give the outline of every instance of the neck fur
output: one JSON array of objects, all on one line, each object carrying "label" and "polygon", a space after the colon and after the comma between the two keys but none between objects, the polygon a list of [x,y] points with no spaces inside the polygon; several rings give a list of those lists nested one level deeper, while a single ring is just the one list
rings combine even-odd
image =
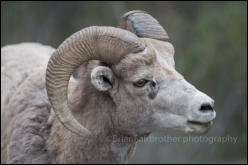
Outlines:
[{"label": "neck fur", "polygon": [[[123,163],[129,159],[134,148],[135,147],[136,139],[131,138],[127,135],[123,135],[118,132],[114,127],[113,121],[109,111],[113,111],[116,108],[110,97],[103,93],[98,93],[92,85],[87,82],[80,81],[75,83],[75,87],[74,85],[70,86],[68,91],[71,91],[68,96],[69,100],[69,106],[75,118],[86,128],[92,132],[92,136],[88,137],[81,137],[76,135],[69,131],[55,118],[54,122],[52,126],[50,135],[47,141],[47,148],[52,158],[52,163]],[[124,141],[120,139],[128,139],[125,137],[129,137],[129,141]]]}]

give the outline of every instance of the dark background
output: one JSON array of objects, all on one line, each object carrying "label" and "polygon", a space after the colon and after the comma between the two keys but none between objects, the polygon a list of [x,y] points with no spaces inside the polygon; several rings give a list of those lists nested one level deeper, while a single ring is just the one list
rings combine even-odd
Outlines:
[{"label": "dark background", "polygon": [[[113,26],[118,26],[120,16],[129,10],[145,10],[158,20],[166,30],[170,37],[171,41],[175,48],[175,53],[176,69],[183,74],[186,79],[215,100],[215,108],[217,115],[213,128],[206,134],[201,136],[207,138],[238,138],[236,143],[220,141],[211,143],[192,141],[184,144],[182,141],[172,142],[160,142],[156,141],[142,142],[138,143],[135,155],[131,160],[131,163],[247,163],[247,70],[247,2],[241,2],[136,2],[1,2],[1,47],[5,45],[23,42],[38,42],[56,47],[66,38],[75,32],[85,27],[94,25]],[[165,133],[154,133],[149,137],[159,137],[168,136],[180,138],[200,136],[190,135],[180,132],[170,131]]]}]

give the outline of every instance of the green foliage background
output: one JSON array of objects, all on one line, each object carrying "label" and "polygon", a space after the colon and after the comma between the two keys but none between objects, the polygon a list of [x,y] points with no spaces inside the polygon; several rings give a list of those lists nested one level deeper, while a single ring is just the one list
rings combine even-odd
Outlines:
[{"label": "green foliage background", "polygon": [[[226,142],[222,143],[218,142],[211,144],[203,142],[191,142],[184,144],[181,142],[167,142],[162,143],[156,142],[139,142],[134,156],[131,160],[132,163],[243,163],[247,163],[247,49],[247,2],[140,2],[32,2],[5,2],[1,1],[1,46],[23,42],[39,42],[56,47],[67,37],[82,28],[94,25],[117,26],[121,15],[130,10],[145,10],[158,20],[162,26],[166,29],[175,48],[175,53],[176,69],[183,74],[185,78],[199,89],[206,93],[215,99],[215,108],[217,115],[214,125],[210,132],[201,136],[206,137],[237,137],[237,143]],[[189,135],[179,132],[169,131],[165,133],[153,133],[151,137],[167,136],[178,137],[197,137],[194,135]]]}]

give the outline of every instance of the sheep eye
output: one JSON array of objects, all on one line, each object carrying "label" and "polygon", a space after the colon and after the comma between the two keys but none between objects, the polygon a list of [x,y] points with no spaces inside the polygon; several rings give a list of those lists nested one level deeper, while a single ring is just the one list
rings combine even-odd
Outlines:
[{"label": "sheep eye", "polygon": [[138,81],[134,83],[134,86],[139,87],[143,87],[148,81],[144,79],[140,79],[142,80],[138,80]]}]

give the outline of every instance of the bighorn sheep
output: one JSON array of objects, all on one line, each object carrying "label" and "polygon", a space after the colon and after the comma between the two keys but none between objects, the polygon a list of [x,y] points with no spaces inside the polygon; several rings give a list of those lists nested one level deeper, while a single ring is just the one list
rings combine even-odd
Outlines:
[{"label": "bighorn sheep", "polygon": [[[68,38],[56,49],[38,44],[27,43],[18,45],[8,46],[1,49],[2,68],[1,77],[2,98],[1,103],[1,163],[120,163],[129,160],[138,139],[152,132],[170,129],[193,133],[204,133],[208,131],[216,114],[212,107],[214,102],[210,97],[199,91],[185,80],[175,69],[174,62],[174,48],[168,41],[168,35],[159,23],[150,15],[142,11],[131,11],[122,16],[119,27],[102,27],[94,26],[82,29]],[[69,82],[72,74],[77,67],[77,79]],[[113,138],[121,138],[128,137],[132,141],[121,142]]]}]

